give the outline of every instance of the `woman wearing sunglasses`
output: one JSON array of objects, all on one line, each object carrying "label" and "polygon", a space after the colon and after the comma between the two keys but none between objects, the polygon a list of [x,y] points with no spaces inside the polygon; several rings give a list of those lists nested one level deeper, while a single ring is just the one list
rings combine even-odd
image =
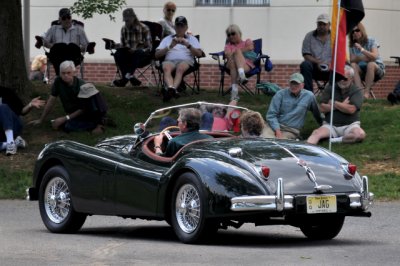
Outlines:
[{"label": "woman wearing sunglasses", "polygon": [[232,23],[226,30],[227,41],[224,50],[225,56],[227,60],[226,66],[230,70],[231,82],[231,100],[237,98],[238,94],[238,82],[243,85],[247,83],[247,79],[245,74],[253,68],[254,68],[254,61],[257,57],[257,55],[254,51],[254,45],[251,39],[242,40],[242,34],[240,28],[236,25]]},{"label": "woman wearing sunglasses", "polygon": [[[378,48],[379,46],[374,38],[368,37],[364,25],[360,23],[355,27],[354,27],[351,33],[349,44],[350,50],[350,59],[352,67],[355,71],[354,80],[355,84],[360,88],[364,88],[364,97],[369,98],[371,88],[373,83],[383,78],[385,71],[385,66],[381,58],[380,59]],[[366,82],[364,87],[362,81]]]},{"label": "woman wearing sunglasses", "polygon": [[163,9],[164,17],[159,20],[159,24],[161,24],[163,28],[163,38],[169,35],[171,35],[176,34],[173,18],[175,14],[176,10],[176,4],[170,1],[166,3],[165,4]]}]

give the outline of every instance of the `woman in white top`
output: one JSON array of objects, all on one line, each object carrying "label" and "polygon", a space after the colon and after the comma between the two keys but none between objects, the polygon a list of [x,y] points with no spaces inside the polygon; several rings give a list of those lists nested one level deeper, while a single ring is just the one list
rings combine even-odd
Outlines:
[{"label": "woman in white top", "polygon": [[176,4],[170,1],[166,3],[165,4],[163,9],[164,17],[159,20],[159,24],[161,24],[163,28],[163,38],[169,35],[172,35],[176,33],[174,24],[173,19],[174,16],[176,11]]}]

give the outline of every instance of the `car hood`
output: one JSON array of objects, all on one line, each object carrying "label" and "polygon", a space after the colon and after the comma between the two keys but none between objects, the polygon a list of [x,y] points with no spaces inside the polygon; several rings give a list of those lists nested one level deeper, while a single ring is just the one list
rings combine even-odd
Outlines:
[{"label": "car hood", "polygon": [[[311,193],[316,185],[328,185],[333,188],[326,192],[344,192],[359,191],[361,183],[358,173],[352,178],[349,178],[344,169],[348,163],[344,158],[323,148],[296,141],[288,141],[271,139],[253,138],[232,138],[230,139],[219,139],[191,145],[190,149],[206,151],[212,153],[226,154],[232,164],[248,164],[256,168],[262,166],[267,166],[270,170],[270,174],[268,180],[269,186],[275,184],[278,178],[282,178],[284,182],[286,192],[293,193]],[[241,153],[234,152],[232,149],[241,150]],[[234,156],[229,155],[229,150],[233,151]]]}]

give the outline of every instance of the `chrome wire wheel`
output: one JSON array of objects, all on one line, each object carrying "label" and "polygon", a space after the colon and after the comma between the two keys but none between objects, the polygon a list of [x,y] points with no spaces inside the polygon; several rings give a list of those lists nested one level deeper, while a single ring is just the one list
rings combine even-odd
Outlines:
[{"label": "chrome wire wheel", "polygon": [[175,204],[176,216],[177,221],[182,231],[188,234],[194,232],[197,228],[199,224],[201,217],[200,218],[201,212],[201,207],[200,196],[198,191],[192,184],[186,184],[181,187],[177,193],[176,198]]},{"label": "chrome wire wheel", "polygon": [[54,223],[59,224],[65,221],[71,211],[71,206],[70,202],[71,202],[70,194],[68,186],[65,180],[59,177],[53,177],[47,184],[44,193],[44,202],[43,202],[46,213],[49,219]]}]

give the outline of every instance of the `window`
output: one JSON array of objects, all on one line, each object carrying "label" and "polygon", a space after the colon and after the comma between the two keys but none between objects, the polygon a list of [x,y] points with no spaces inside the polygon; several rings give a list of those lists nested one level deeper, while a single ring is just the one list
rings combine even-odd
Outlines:
[{"label": "window", "polygon": [[270,0],[196,0],[196,6],[245,6],[269,6],[270,4]]}]

